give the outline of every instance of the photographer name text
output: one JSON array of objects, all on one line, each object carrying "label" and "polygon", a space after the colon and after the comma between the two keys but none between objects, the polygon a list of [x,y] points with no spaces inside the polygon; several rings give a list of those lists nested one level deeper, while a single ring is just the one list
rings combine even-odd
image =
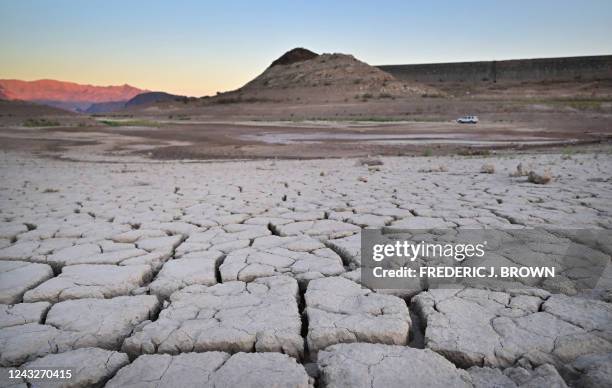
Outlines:
[{"label": "photographer name text", "polygon": [[401,267],[392,269],[387,269],[380,267],[376,267],[372,268],[373,276],[377,278],[421,278],[425,277],[430,278],[529,278],[555,277],[555,267],[501,266],[503,267],[470,267],[466,266],[462,267],[440,266],[423,266],[418,268]]}]

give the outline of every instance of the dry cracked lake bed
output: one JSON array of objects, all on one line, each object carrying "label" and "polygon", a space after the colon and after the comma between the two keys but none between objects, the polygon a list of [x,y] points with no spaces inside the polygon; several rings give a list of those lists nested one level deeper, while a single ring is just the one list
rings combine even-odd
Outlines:
[{"label": "dry cracked lake bed", "polygon": [[[612,229],[612,153],[588,150],[581,153],[502,154],[483,157],[384,157],[375,162],[352,159],[225,161],[204,162],[137,160],[68,161],[8,151],[0,153],[0,364],[2,371],[0,386],[145,387],[203,386],[312,387],[385,387],[408,386],[455,387],[612,387],[612,293],[605,287],[587,293],[573,288],[571,282],[554,288],[535,286],[517,290],[480,288],[422,289],[409,293],[367,289],[360,284],[360,234],[363,228],[451,229],[468,228],[510,229],[554,226],[560,229]],[[16,368],[71,368],[71,380],[41,383],[26,376],[21,379],[8,379],[9,370]],[[585,246],[610,260],[610,241],[580,241]]]}]

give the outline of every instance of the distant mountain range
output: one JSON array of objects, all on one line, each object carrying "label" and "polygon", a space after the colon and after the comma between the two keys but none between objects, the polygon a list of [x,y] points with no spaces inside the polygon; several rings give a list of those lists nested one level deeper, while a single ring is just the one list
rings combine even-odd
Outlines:
[{"label": "distant mountain range", "polygon": [[9,100],[18,100],[27,101],[71,111],[94,114],[112,112],[126,108],[158,102],[182,99],[186,97],[162,92],[152,92],[125,84],[120,86],[100,86],[86,85],[47,79],[34,81],[8,80],[0,80],[0,99]]},{"label": "distant mountain range", "polygon": [[0,80],[0,98],[11,100],[20,100],[34,102],[73,111],[84,111],[92,104],[97,103],[115,101],[121,101],[126,102],[137,95],[148,91],[128,85],[114,86],[103,86],[83,85],[71,82],[66,82],[47,79],[33,81],[9,80]]}]

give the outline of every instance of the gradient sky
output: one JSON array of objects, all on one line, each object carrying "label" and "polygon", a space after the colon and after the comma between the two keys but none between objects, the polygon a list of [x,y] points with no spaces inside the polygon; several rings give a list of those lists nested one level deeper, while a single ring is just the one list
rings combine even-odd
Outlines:
[{"label": "gradient sky", "polygon": [[267,1],[139,1],[0,0],[0,78],[35,79],[48,78],[100,85],[128,83],[141,88],[198,96],[237,88],[263,71],[271,61],[293,47],[302,46],[317,52],[336,52],[349,53],[371,64],[398,64],[608,54],[612,54],[612,1],[515,0],[509,1],[358,1],[289,0]]}]

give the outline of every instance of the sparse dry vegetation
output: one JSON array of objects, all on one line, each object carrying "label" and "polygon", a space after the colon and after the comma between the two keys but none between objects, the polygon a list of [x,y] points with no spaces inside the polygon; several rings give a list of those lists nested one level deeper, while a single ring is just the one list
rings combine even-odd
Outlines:
[{"label": "sparse dry vegetation", "polygon": [[23,122],[23,126],[26,127],[45,127],[60,126],[61,124],[57,121],[44,118],[29,118]]},{"label": "sparse dry vegetation", "polygon": [[148,127],[158,127],[161,125],[158,122],[149,120],[99,120],[99,122],[105,125],[112,127],[125,127],[129,126]]}]

